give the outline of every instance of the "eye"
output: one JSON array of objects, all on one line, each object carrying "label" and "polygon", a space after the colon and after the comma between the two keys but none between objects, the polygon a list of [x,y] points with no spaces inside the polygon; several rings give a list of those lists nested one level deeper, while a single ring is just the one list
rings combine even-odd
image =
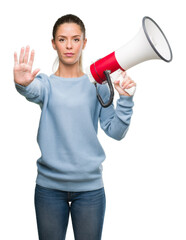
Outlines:
[{"label": "eye", "polygon": [[58,40],[61,42],[64,42],[66,40],[62,38]]},{"label": "eye", "polygon": [[74,40],[75,42],[79,42],[81,40],[79,38],[75,38]]}]

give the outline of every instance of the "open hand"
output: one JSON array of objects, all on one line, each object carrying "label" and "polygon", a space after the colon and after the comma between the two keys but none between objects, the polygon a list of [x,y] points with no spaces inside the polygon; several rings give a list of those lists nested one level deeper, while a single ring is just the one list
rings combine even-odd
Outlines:
[{"label": "open hand", "polygon": [[32,50],[30,55],[30,59],[27,58],[29,58],[29,54],[30,48],[28,45],[25,50],[24,46],[23,48],[21,48],[19,59],[19,63],[18,61],[17,54],[15,51],[14,56],[14,81],[19,84],[25,86],[29,85],[34,79],[39,71],[41,70],[39,69],[37,69],[32,72],[32,67],[34,59],[34,54],[35,56],[34,50]]}]

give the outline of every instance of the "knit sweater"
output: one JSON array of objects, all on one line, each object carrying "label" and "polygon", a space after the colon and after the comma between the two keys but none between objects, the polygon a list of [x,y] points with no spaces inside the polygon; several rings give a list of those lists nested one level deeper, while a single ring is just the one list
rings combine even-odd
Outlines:
[{"label": "knit sweater", "polygon": [[[133,102],[133,97],[121,95],[118,99],[116,108],[113,104],[106,108],[101,107],[96,95],[96,88],[90,81],[86,74],[77,78],[64,78],[54,75],[48,76],[44,74],[38,74],[34,80],[26,87],[19,84],[15,83],[15,87],[19,93],[26,97],[26,99],[39,105],[41,113],[37,136],[37,141],[42,155],[37,160],[37,167],[38,171],[36,183],[44,187],[72,192],[89,191],[98,189],[104,187],[102,176],[102,164],[106,157],[105,153],[98,139],[98,120],[101,127],[107,135],[114,139],[119,140],[123,139],[128,130],[132,114]],[[107,84],[98,85],[98,90],[104,101],[108,101],[110,93]]]}]

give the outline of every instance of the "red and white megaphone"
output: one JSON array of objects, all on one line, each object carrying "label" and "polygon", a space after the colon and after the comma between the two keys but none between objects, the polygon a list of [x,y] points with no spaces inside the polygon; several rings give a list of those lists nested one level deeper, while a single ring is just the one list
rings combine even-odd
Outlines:
[{"label": "red and white megaphone", "polygon": [[111,79],[109,74],[114,72],[119,69],[125,71],[134,66],[142,62],[153,59],[161,59],[169,63],[172,59],[172,53],[171,48],[167,39],[165,35],[161,29],[155,21],[149,17],[144,17],[142,21],[142,27],[137,35],[128,43],[117,50],[102,58],[93,63],[86,69],[86,73],[87,73],[91,82],[95,84],[97,90],[97,83],[101,84],[108,83],[110,90],[110,98],[108,103],[104,103],[101,97],[97,91],[97,95],[98,99],[103,107],[108,107],[112,103],[114,95],[114,91]]}]

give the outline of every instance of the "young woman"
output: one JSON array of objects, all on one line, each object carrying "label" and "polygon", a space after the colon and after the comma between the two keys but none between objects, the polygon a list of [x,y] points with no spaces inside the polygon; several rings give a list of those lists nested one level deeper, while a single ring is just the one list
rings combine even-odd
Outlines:
[{"label": "young woman", "polygon": [[[87,40],[85,34],[85,28],[83,22],[76,16],[69,14],[58,19],[55,24],[53,30],[52,46],[57,52],[59,60],[59,65],[57,71],[50,76],[43,74],[38,74],[39,68],[32,72],[32,67],[34,59],[34,51],[29,55],[30,50],[28,46],[20,51],[19,62],[16,52],[14,55],[15,64],[14,69],[14,79],[16,88],[19,93],[26,97],[26,99],[39,105],[41,109],[41,116],[38,131],[37,139],[41,152],[41,156],[37,161],[38,173],[36,181],[35,196],[35,206],[39,238],[41,240],[63,240],[65,237],[70,213],[71,215],[74,234],[76,240],[101,240],[105,209],[105,194],[102,176],[102,163],[105,158],[105,153],[97,137],[98,123],[99,119],[100,125],[107,135],[117,140],[121,140],[125,135],[128,129],[132,113],[133,102],[132,97],[123,90],[136,85],[133,81],[123,73],[124,79],[123,87],[120,87],[118,80],[114,84],[115,88],[119,93],[119,98],[115,109],[113,104],[106,108],[101,106],[96,96],[96,88],[89,80],[88,76],[83,72],[81,63],[82,55],[82,50],[85,48]],[[108,100],[110,94],[107,85],[99,85],[98,90],[104,101]]]}]

